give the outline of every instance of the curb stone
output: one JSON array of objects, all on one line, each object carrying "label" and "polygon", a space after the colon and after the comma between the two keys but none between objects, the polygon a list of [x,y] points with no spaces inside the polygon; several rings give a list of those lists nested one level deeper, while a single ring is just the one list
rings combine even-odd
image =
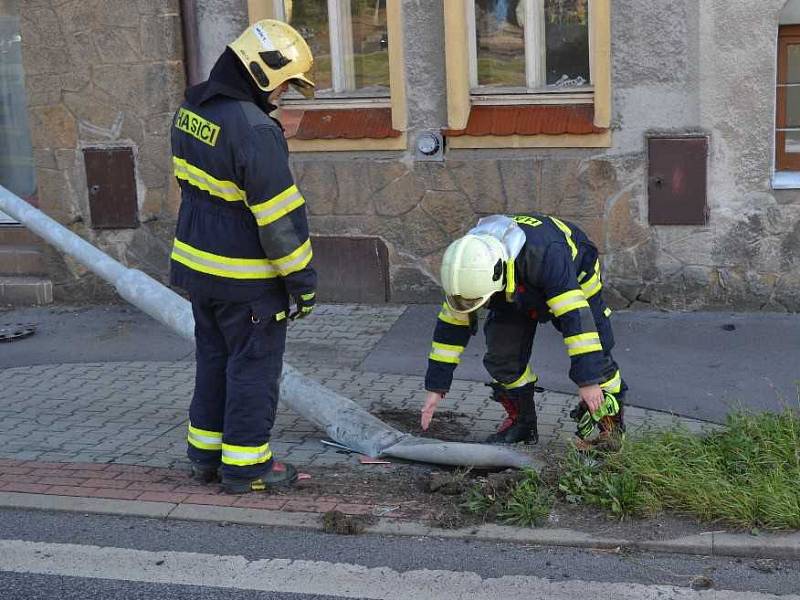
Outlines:
[{"label": "curb stone", "polygon": [[[668,540],[640,541],[601,537],[569,529],[530,529],[488,524],[460,529],[439,529],[420,522],[378,518],[375,524],[366,527],[365,533],[376,535],[418,536],[550,546],[612,550],[620,549],[677,554],[794,560],[800,559],[800,533],[758,536],[713,532]],[[192,521],[215,522],[322,530],[320,514],[203,505],[72,497],[9,492],[0,492],[0,508],[75,512]]]}]

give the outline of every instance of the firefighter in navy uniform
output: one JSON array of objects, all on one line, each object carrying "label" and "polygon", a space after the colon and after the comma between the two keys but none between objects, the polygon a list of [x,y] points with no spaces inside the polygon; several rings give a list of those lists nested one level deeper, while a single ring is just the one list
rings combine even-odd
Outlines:
[{"label": "firefighter in navy uniform", "polygon": [[450,388],[455,368],[477,324],[476,310],[486,305],[490,311],[484,328],[487,348],[483,363],[492,377],[492,397],[506,409],[507,417],[498,430],[487,441],[491,443],[537,443],[538,437],[534,392],[537,377],[529,366],[533,341],[538,323],[550,321],[562,333],[571,364],[569,375],[579,388],[580,402],[570,415],[577,421],[577,447],[587,448],[599,441],[609,442],[624,431],[622,400],[627,388],[611,355],[614,342],[608,309],[601,298],[602,283],[597,248],[577,226],[550,216],[531,214],[514,216],[493,215],[480,220],[476,227],[448,247],[442,259],[441,279],[446,298],[436,323],[425,382],[427,394],[422,413],[422,427],[427,429],[436,407]]},{"label": "firefighter in navy uniform", "polygon": [[304,198],[295,185],[288,164],[288,147],[280,124],[269,116],[280,96],[291,85],[310,98],[314,86],[307,76],[313,61],[309,47],[298,32],[283,22],[267,20],[253,24],[225,50],[214,66],[207,81],[187,90],[186,99],[175,115],[172,130],[173,166],[183,194],[171,258],[171,283],[189,292],[196,325],[196,381],[189,414],[188,453],[195,478],[209,483],[221,476],[224,489],[231,493],[266,490],[274,486],[291,484],[298,478],[295,467],[275,461],[268,443],[277,405],[288,320],[307,316],[314,307],[316,282]]}]

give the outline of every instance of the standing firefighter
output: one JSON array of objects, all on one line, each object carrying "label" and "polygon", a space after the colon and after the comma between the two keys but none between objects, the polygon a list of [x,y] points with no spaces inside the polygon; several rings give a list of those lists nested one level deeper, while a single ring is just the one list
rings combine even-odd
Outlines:
[{"label": "standing firefighter", "polygon": [[436,407],[450,387],[455,369],[477,323],[476,310],[488,304],[489,312],[485,327],[487,350],[483,363],[492,376],[493,399],[502,404],[508,415],[497,432],[486,441],[493,443],[538,443],[537,421],[534,402],[534,385],[538,379],[529,365],[537,323],[551,321],[562,334],[571,361],[570,378],[579,386],[580,404],[570,415],[578,422],[577,445],[584,448],[589,446],[588,438],[599,428],[601,440],[624,431],[622,399],[627,388],[611,355],[614,342],[608,309],[602,299],[598,250],[583,232],[574,225],[549,216],[532,214],[511,217],[496,215],[481,219],[475,227],[448,247],[442,259],[441,278],[446,298],[436,324],[425,384],[428,392],[422,414],[422,425],[426,430]]},{"label": "standing firefighter", "polygon": [[[309,315],[315,303],[316,274],[311,265],[312,256],[304,198],[295,185],[288,164],[288,148],[280,124],[269,116],[282,93],[291,85],[308,97],[313,96],[313,84],[306,76],[314,62],[308,45],[291,26],[277,21],[264,20],[249,27],[218,59],[207,81],[187,90],[186,100],[175,115],[172,131],[173,168],[181,186],[182,200],[171,258],[171,283],[189,292],[196,325],[196,381],[189,414],[188,453],[196,479],[212,483],[221,471],[223,487],[230,493],[258,491],[295,482],[297,473],[293,466],[276,462],[268,444],[277,404],[288,320]],[[290,299],[297,305],[290,315]]]}]

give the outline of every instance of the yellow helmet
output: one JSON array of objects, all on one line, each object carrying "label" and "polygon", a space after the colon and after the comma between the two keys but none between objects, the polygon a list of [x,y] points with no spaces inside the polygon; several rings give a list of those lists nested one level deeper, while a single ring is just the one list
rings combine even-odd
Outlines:
[{"label": "yellow helmet", "polygon": [[295,29],[286,23],[280,21],[267,19],[256,22],[246,29],[242,35],[229,45],[241,61],[260,89],[266,92],[272,91],[285,82],[289,83],[307,98],[314,97],[314,83],[305,75],[311,70],[313,63],[313,56],[307,43]]},{"label": "yellow helmet", "polygon": [[493,294],[504,289],[505,264],[508,259],[506,248],[500,240],[489,234],[469,234],[450,243],[444,254],[441,267],[441,280],[447,303],[456,312],[468,313],[476,310],[488,302]]}]

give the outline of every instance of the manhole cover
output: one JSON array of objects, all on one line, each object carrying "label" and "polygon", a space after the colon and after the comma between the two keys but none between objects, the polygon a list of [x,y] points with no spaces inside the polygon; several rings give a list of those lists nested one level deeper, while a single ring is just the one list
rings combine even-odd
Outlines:
[{"label": "manhole cover", "polygon": [[34,334],[36,330],[36,324],[4,324],[0,326],[0,342],[11,342],[26,338]]}]

